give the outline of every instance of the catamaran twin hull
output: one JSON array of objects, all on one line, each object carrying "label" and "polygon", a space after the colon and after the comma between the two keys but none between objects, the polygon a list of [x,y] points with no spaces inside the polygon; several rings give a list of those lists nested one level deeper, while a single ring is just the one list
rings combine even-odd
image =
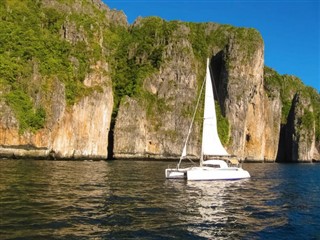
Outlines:
[{"label": "catamaran twin hull", "polygon": [[187,177],[187,168],[181,169],[173,168],[175,169],[166,169],[165,171],[165,175],[167,179],[186,179]]},{"label": "catamaran twin hull", "polygon": [[185,179],[193,181],[198,181],[203,180],[201,181],[218,180],[236,180],[250,178],[250,175],[248,171],[244,170],[241,168],[236,168],[216,169],[209,167],[190,167],[192,168],[176,169],[166,169],[165,173],[167,179]]},{"label": "catamaran twin hull", "polygon": [[244,170],[241,168],[231,168],[233,167],[226,168],[216,169],[208,167],[195,167],[193,168],[188,170],[187,173],[187,180],[237,180],[241,179],[250,178],[250,175],[248,171]]}]

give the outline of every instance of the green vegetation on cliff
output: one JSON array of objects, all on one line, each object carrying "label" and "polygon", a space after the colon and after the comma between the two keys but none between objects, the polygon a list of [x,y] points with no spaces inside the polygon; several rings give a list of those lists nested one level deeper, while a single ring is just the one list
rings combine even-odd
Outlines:
[{"label": "green vegetation on cliff", "polygon": [[[95,35],[99,27],[94,19],[88,14],[74,12],[70,14],[62,10],[68,6],[61,3],[61,9],[43,5],[41,1],[34,1],[30,0],[20,1],[13,0],[9,1],[1,0],[0,5],[0,75],[2,88],[6,90],[2,96],[14,112],[19,122],[20,131],[40,129],[45,125],[46,113],[50,108],[47,95],[54,90],[43,86],[50,86],[49,82],[53,79],[57,79],[65,84],[65,93],[67,105],[72,105],[83,96],[90,93],[90,89],[84,86],[83,81],[85,77],[90,71],[90,65],[105,57]],[[66,36],[68,31],[73,32],[74,36]],[[100,12],[100,19],[103,14]]]},{"label": "green vegetation on cliff", "polygon": [[[229,36],[233,34],[240,42],[251,34],[252,30],[236,28],[228,25],[185,23],[174,21],[168,22],[156,17],[138,19],[136,23],[129,28],[105,20],[104,12],[92,7],[92,2],[82,1],[81,10],[77,11],[76,1],[53,1],[49,4],[38,1],[27,0],[23,1],[11,0],[13,1],[0,1],[0,11],[1,15],[0,28],[0,74],[2,89],[6,90],[3,95],[4,99],[14,112],[20,124],[20,131],[41,129],[46,121],[46,112],[50,111],[50,104],[51,82],[56,79],[64,84],[66,101],[69,106],[74,104],[92,90],[83,84],[86,75],[91,71],[89,67],[99,60],[108,62],[110,66],[115,101],[114,115],[116,115],[120,101],[125,96],[137,97],[143,99],[148,109],[155,109],[159,103],[143,87],[143,81],[154,73],[158,71],[166,59],[164,59],[169,44],[183,37],[192,44],[193,51],[202,67],[206,58],[216,51],[224,48],[228,42]],[[220,133],[229,131],[226,124],[220,124]],[[202,72],[199,76],[199,82],[202,81]]]},{"label": "green vegetation on cliff", "polygon": [[[121,99],[125,96],[136,97],[143,101],[150,116],[165,112],[168,107],[164,101],[144,89],[143,83],[171,59],[169,48],[174,44],[179,44],[183,41],[190,43],[193,48],[180,48],[184,53],[194,54],[196,62],[192,64],[198,74],[198,87],[203,80],[206,58],[227,49],[228,44],[238,44],[242,53],[241,62],[247,61],[262,43],[261,35],[255,30],[211,23],[185,23],[177,21],[168,21],[155,17],[137,19],[136,23],[129,27],[105,19],[106,12],[96,7],[90,0],[70,0],[40,1],[26,0],[22,1],[14,0],[0,0],[0,82],[1,100],[6,102],[10,106],[19,122],[21,132],[26,130],[35,131],[44,127],[51,110],[50,94],[54,91],[52,82],[56,80],[64,84],[66,104],[71,106],[84,96],[97,89],[86,87],[83,82],[85,78],[91,70],[91,66],[100,61],[107,62],[109,67],[109,74],[112,80],[114,95],[114,115],[116,115]],[[320,142],[320,104],[319,95],[314,89],[305,87],[299,79],[292,76],[280,75],[273,70],[265,67],[265,88],[269,97],[276,97],[278,90],[283,105],[281,122],[285,123],[289,112],[294,94],[298,92],[310,100],[313,111],[306,109],[302,122],[303,126],[309,126],[312,122],[316,122],[316,137]],[[228,142],[229,125],[218,107],[219,134],[224,144]],[[225,62],[226,67],[234,67]]]},{"label": "green vegetation on cliff", "polygon": [[114,61],[110,60],[113,66],[113,76],[112,76],[115,95],[115,105],[117,106],[122,98],[125,96],[136,96],[140,94],[144,91],[142,87],[143,80],[158,70],[163,60],[162,58],[164,46],[161,42],[170,30],[166,24],[163,24],[163,20],[159,18],[146,18],[148,19],[143,19],[139,25],[131,27],[128,32],[125,30],[120,32],[118,28],[114,30],[119,32],[118,39],[119,43],[114,54]]},{"label": "green vegetation on cliff", "polygon": [[292,106],[292,102],[295,94],[299,94],[306,102],[304,105],[304,113],[301,120],[301,128],[306,129],[312,129],[313,124],[315,124],[316,141],[320,141],[320,96],[318,92],[314,89],[310,87],[305,86],[300,79],[294,76],[286,75],[281,75],[274,70],[268,67],[264,67],[264,87],[269,98],[275,98],[279,93],[282,104],[282,118],[281,120],[282,124],[286,124],[289,113]]},{"label": "green vegetation on cliff", "polygon": [[45,121],[46,115],[46,114],[45,110],[41,107],[35,109],[30,99],[30,97],[20,90],[16,90],[12,91],[6,95],[6,99],[9,104],[13,110],[16,114],[18,119],[20,122],[20,131],[22,132],[27,129],[34,131],[38,130],[43,127]]},{"label": "green vegetation on cliff", "polygon": [[[145,104],[147,109],[151,109],[150,114],[158,115],[160,111],[155,111],[156,107],[159,103],[160,99],[155,100],[156,96],[150,97],[150,93],[144,90],[143,83],[148,77],[159,70],[160,66],[170,59],[168,52],[172,51],[172,47],[175,43],[188,42],[192,44],[192,52],[183,52],[180,54],[194,54],[198,62],[192,64],[199,67],[193,71],[198,72],[198,86],[201,86],[205,72],[205,63],[207,57],[222,50],[226,47],[231,36],[235,39],[237,43],[241,46],[244,53],[243,61],[248,60],[262,41],[261,35],[255,29],[237,28],[227,25],[223,25],[208,23],[185,23],[177,21],[172,21],[168,22],[156,17],[148,17],[150,18],[139,19],[131,26],[128,32],[122,32],[120,44],[115,53],[113,81],[115,97],[115,114],[117,111],[117,107],[123,96],[128,96],[141,98]],[[227,144],[229,136],[229,125],[227,119],[223,117],[219,108],[218,115],[219,121],[218,128],[223,142]],[[182,51],[191,51],[187,48],[181,48]]]}]

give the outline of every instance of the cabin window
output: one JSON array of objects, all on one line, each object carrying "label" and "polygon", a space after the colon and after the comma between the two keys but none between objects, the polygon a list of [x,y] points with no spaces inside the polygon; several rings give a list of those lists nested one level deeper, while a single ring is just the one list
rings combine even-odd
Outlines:
[{"label": "cabin window", "polygon": [[205,164],[204,166],[215,168],[220,168],[220,165],[216,164]]}]

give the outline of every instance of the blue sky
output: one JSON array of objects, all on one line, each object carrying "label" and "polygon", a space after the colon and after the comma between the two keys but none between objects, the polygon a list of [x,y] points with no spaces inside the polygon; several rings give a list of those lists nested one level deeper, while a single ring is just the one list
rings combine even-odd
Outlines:
[{"label": "blue sky", "polygon": [[242,0],[238,1],[234,0],[155,0],[102,0],[112,9],[122,10],[126,14],[129,23],[133,23],[137,17],[158,16],[166,20],[177,20],[195,22],[212,22],[224,24],[229,24],[239,27],[251,27],[257,29],[261,34],[264,40],[265,46],[265,65],[269,66],[281,74],[288,74],[297,76],[307,85],[316,88],[320,93],[320,41],[319,37],[320,27],[320,0]]}]

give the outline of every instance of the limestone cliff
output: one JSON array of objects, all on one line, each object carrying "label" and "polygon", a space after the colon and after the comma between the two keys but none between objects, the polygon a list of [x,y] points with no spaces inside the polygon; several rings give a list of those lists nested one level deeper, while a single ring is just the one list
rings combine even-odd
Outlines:
[{"label": "limestone cliff", "polygon": [[63,84],[57,80],[54,84],[54,92],[52,92],[52,99],[51,111],[52,115],[45,128],[36,132],[26,132],[22,134],[19,131],[19,125],[13,113],[3,101],[0,105],[1,113],[0,130],[0,152],[1,156],[10,157],[65,158],[71,158],[75,159],[82,158],[107,158],[108,154],[107,150],[108,142],[107,134],[108,134],[113,106],[113,95],[110,80],[97,70],[88,75],[85,80],[86,85],[91,87],[95,84],[100,84],[103,82],[109,82],[109,85],[104,86],[99,90],[94,91],[88,96],[84,97],[70,108],[66,106],[65,97],[65,89]]},{"label": "limestone cliff", "polygon": [[[175,31],[164,40],[158,35],[157,41],[167,42],[161,55],[163,63],[157,72],[144,80],[142,91],[146,92],[152,103],[146,98],[128,97],[120,104],[117,120],[114,131],[115,136],[114,157],[119,158],[128,157],[151,158],[161,158],[176,157],[180,154],[191,118],[191,114],[185,115],[184,109],[188,108],[189,112],[195,105],[195,100],[202,81],[205,57],[199,59],[197,52],[199,45],[192,40],[195,32],[200,40],[199,32],[207,37],[206,44],[208,56],[211,56],[211,66],[215,84],[217,99],[223,114],[227,117],[229,124],[229,140],[224,144],[228,151],[248,161],[265,161],[272,162],[278,159],[283,138],[280,139],[280,129],[282,122],[287,120],[286,112],[288,99],[292,99],[295,93],[304,86],[284,90],[281,86],[272,85],[273,78],[278,77],[265,72],[264,61],[264,46],[260,35],[253,29],[226,29],[213,24],[206,24],[197,27],[206,29],[202,32],[185,23],[179,23]],[[286,156],[286,159],[299,159],[299,161],[318,159],[316,134],[314,130],[307,134],[311,140],[307,143],[305,138],[301,137],[299,142],[294,143],[300,146],[299,154],[295,156]],[[200,145],[199,138],[201,126],[201,121],[197,121],[192,136],[193,141],[189,145],[189,155],[198,157],[200,153]],[[296,117],[305,115],[305,111],[295,112]],[[297,128],[302,129],[306,127],[299,127],[299,120],[292,123]],[[312,117],[310,121],[314,125],[316,118]],[[136,26],[144,22],[141,18]],[[287,148],[293,150],[295,146],[291,145]],[[305,153],[300,149],[305,145]],[[304,130],[300,133],[305,137]],[[288,142],[288,137],[283,141]],[[217,39],[221,40],[217,44]]]},{"label": "limestone cliff", "polygon": [[277,161],[282,162],[306,162],[317,161],[320,159],[319,152],[319,142],[320,138],[319,131],[319,112],[319,106],[320,96],[318,92],[314,89],[306,87],[302,84],[301,80],[296,77],[288,75],[279,75],[273,70],[265,67],[265,91],[267,94],[268,101],[279,102],[280,106],[275,113],[277,116],[277,120],[276,124],[279,129],[273,134],[279,141],[277,155],[273,158]]},{"label": "limestone cliff", "polygon": [[[223,95],[225,113],[229,120],[231,127],[231,132],[232,140],[229,147],[229,151],[243,159],[246,158],[260,160],[264,158],[265,144],[266,139],[265,132],[266,123],[264,120],[264,98],[263,83],[264,47],[261,39],[257,39],[251,44],[250,49],[245,46],[250,43],[244,44],[243,39],[237,39],[241,37],[238,35],[231,37],[224,51],[224,64],[225,71],[222,76],[220,85],[225,87],[225,89],[218,89],[218,93],[223,91],[227,94]],[[248,38],[244,41],[250,41]]]},{"label": "limestone cliff", "polygon": [[277,156],[278,152],[278,148],[280,139],[281,115],[282,103],[278,92],[277,95],[273,98],[271,98],[265,97],[264,104],[264,110],[265,110],[264,114],[265,130],[264,128],[265,141],[265,145],[264,160],[267,162],[274,162]]},{"label": "limestone cliff", "polygon": [[[318,92],[303,85],[297,77],[279,74],[264,65],[264,44],[260,34],[256,30],[212,23],[188,23],[177,21],[166,21],[158,17],[139,18],[130,27],[123,12],[111,10],[99,0],[43,1],[27,0],[13,4],[9,1],[0,2],[1,30],[0,43],[0,157],[75,158],[154,158],[161,159],[176,158],[180,156],[205,74],[206,57],[210,57],[218,117],[218,131],[228,152],[248,161],[311,161],[320,159],[320,96]],[[189,157],[199,157],[203,99],[201,99],[188,146]]]},{"label": "limestone cliff", "polygon": [[300,161],[305,162],[309,162],[313,159],[319,159],[319,153],[316,147],[315,130],[315,122],[311,121],[311,116],[314,111],[309,99],[302,95],[298,93],[296,93],[293,99],[290,111],[288,115],[287,123],[282,126],[281,133],[280,146],[281,146],[277,160],[281,162],[296,162]]},{"label": "limestone cliff", "polygon": [[[197,77],[204,72],[204,63],[199,62],[193,54],[192,43],[187,40],[192,30],[182,23],[180,27],[184,31],[172,35],[181,36],[182,40],[176,40],[176,44],[168,43],[164,54],[165,68],[161,67],[159,72],[146,80],[143,88],[156,99],[165,101],[165,111],[159,112],[155,109],[151,117],[147,118],[146,109],[143,105],[143,101],[125,99],[120,108],[115,129],[115,147],[114,151],[115,157],[131,157],[135,156],[144,157],[156,157],[179,156],[187,133],[188,125],[191,121],[191,114],[184,116],[183,109],[188,108],[190,112],[195,105],[196,96],[203,79],[196,81]],[[226,46],[221,49],[209,42],[209,47],[213,49],[212,66],[218,98],[223,111],[229,121],[230,127],[229,136],[230,140],[226,147],[231,154],[236,154],[244,159],[262,160],[267,159],[273,161],[277,153],[278,138],[273,138],[273,134],[279,130],[280,126],[276,124],[280,121],[279,109],[280,101],[270,101],[264,96],[263,81],[263,70],[264,64],[263,59],[263,43],[261,37],[253,30],[239,30],[227,36]],[[200,153],[199,137],[201,125],[201,120],[195,124],[193,140],[189,145],[189,154],[198,157]],[[207,34],[210,34],[216,30],[210,23],[207,27]],[[271,114],[276,113],[276,118],[268,116],[273,120],[267,121],[266,111]],[[129,117],[137,114],[137,109],[144,122],[139,119]],[[133,146],[142,139],[133,136],[142,136],[144,144],[138,144],[138,148]],[[124,127],[130,122],[130,128]],[[131,140],[124,140],[129,135]],[[157,124],[155,129],[153,123]]]},{"label": "limestone cliff", "polygon": [[[144,80],[143,87],[144,96],[135,98],[125,98],[121,103],[114,131],[114,158],[120,158],[126,157],[135,158],[170,158],[179,156],[185,140],[190,122],[190,117],[194,108],[197,97],[197,70],[191,44],[186,38],[190,31],[186,25],[182,24],[171,34],[174,40],[169,40],[163,52],[163,64],[158,71]],[[192,142],[189,152],[194,155],[198,156],[198,134],[194,134],[195,137]]]},{"label": "limestone cliff", "polygon": [[[84,82],[86,86],[91,87],[98,85],[103,87],[99,91],[95,91],[89,96],[82,98],[79,102],[72,106],[72,110],[62,109],[61,114],[57,120],[56,124],[52,127],[51,138],[52,143],[51,154],[54,154],[54,157],[65,158],[107,158],[108,154],[107,150],[108,144],[108,136],[113,106],[113,94],[110,80],[107,78],[99,71],[101,66],[96,66],[95,71],[87,76]],[[109,85],[103,86],[104,81]]]},{"label": "limestone cliff", "polygon": [[[15,48],[15,44],[20,44],[20,48],[11,53],[17,55],[21,61],[19,69],[10,70],[16,61],[9,55],[2,59],[0,71],[0,157],[23,157],[64,159],[93,158],[106,159],[108,155],[108,136],[113,108],[113,93],[111,77],[111,70],[108,58],[110,54],[110,42],[105,36],[111,36],[113,32],[106,33],[106,28],[114,24],[127,28],[127,22],[124,14],[111,10],[99,0],[89,1],[70,1],[66,2],[45,0],[40,2],[26,1],[14,5],[5,2],[0,4],[0,8],[2,17],[1,28],[4,32],[2,41],[9,49],[1,49],[8,52]],[[10,39],[5,38],[7,30],[18,34],[18,43],[10,43]],[[19,19],[23,10],[23,22]],[[12,29],[6,29],[5,25],[10,25]]]}]

